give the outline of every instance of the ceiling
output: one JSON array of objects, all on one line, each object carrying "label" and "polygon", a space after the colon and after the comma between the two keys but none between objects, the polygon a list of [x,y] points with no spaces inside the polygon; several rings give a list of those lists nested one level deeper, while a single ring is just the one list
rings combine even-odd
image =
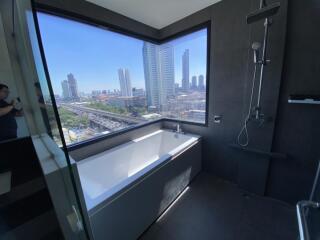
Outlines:
[{"label": "ceiling", "polygon": [[185,17],[209,6],[222,0],[85,0],[87,1],[108,9],[138,21],[155,28],[160,29],[173,23]]}]

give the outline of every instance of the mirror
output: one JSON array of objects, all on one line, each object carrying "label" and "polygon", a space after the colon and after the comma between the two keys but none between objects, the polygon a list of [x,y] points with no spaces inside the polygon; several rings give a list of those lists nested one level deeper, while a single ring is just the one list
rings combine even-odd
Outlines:
[{"label": "mirror", "polygon": [[21,102],[14,76],[14,72],[12,66],[12,60],[9,55],[7,42],[1,15],[0,16],[0,81],[0,142],[22,138],[30,135],[26,122],[23,111],[23,103]]}]

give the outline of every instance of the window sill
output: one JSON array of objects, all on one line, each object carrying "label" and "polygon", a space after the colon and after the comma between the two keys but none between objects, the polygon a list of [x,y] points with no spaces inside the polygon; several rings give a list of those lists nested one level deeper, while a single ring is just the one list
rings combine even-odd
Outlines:
[{"label": "window sill", "polygon": [[85,146],[86,146],[108,139],[113,138],[115,137],[129,132],[135,130],[158,123],[169,122],[173,122],[182,124],[195,125],[203,127],[207,127],[208,126],[207,122],[203,123],[199,122],[193,122],[189,121],[181,120],[166,118],[162,118],[156,120],[145,123],[140,124],[126,128],[110,133],[94,138],[90,139],[80,142],[71,144],[67,146],[67,148],[68,152],[76,150]]}]

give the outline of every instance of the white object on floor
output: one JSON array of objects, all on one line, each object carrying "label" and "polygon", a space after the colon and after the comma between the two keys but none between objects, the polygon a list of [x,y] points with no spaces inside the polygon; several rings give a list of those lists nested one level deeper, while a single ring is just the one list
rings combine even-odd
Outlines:
[{"label": "white object on floor", "polygon": [[10,192],[11,188],[11,175],[12,175],[11,171],[7,171],[9,172],[0,173],[0,195]]}]

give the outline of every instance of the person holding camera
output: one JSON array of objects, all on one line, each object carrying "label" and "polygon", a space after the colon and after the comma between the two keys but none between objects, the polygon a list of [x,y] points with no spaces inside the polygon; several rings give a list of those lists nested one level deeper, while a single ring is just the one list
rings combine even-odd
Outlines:
[{"label": "person holding camera", "polygon": [[20,110],[16,109],[16,104],[17,104],[16,100],[13,100],[9,103],[4,100],[9,96],[10,92],[8,86],[4,84],[0,84],[0,141],[8,140],[17,138],[17,124],[15,118],[17,116],[22,116],[22,110]]}]

